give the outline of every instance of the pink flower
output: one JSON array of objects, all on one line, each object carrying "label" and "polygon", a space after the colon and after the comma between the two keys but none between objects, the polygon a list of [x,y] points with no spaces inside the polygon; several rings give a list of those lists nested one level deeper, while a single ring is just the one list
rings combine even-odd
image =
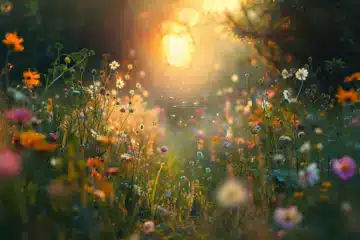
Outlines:
[{"label": "pink flower", "polygon": [[19,175],[22,170],[22,164],[21,160],[20,155],[8,149],[4,149],[6,150],[0,150],[0,177],[10,177]]},{"label": "pink flower", "polygon": [[8,120],[24,124],[28,122],[28,121],[32,119],[33,115],[32,111],[26,108],[15,108],[8,110],[5,114],[5,115]]},{"label": "pink flower", "polygon": [[295,206],[291,206],[287,208],[279,208],[281,207],[276,208],[275,212],[274,213],[274,218],[277,223],[282,227],[286,229],[290,229],[294,227],[302,221],[302,214],[299,212],[297,207]]},{"label": "pink flower", "polygon": [[339,176],[342,180],[347,180],[351,178],[356,172],[357,166],[355,162],[351,157],[347,156],[344,156],[340,159],[334,159],[332,162],[332,164],[333,172]]}]

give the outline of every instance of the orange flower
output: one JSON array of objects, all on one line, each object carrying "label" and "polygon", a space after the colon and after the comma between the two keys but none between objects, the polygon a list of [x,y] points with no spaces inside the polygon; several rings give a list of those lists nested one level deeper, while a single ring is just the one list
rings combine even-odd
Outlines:
[{"label": "orange flower", "polygon": [[331,188],[332,185],[331,182],[327,181],[328,182],[323,182],[322,185],[322,187],[327,189]]},{"label": "orange flower", "polygon": [[24,83],[27,87],[31,89],[32,88],[35,86],[39,86],[40,84],[40,74],[37,72],[33,72],[29,70],[28,70],[23,73],[24,80],[23,78]]},{"label": "orange flower", "polygon": [[336,93],[336,98],[337,98],[339,103],[344,104],[351,102],[351,103],[355,103],[359,102],[359,97],[357,92],[353,89],[352,89],[348,91],[344,90],[343,88],[339,88],[338,91],[337,95]]},{"label": "orange flower", "polygon": [[58,146],[58,144],[55,144],[49,143],[45,141],[38,141],[40,142],[35,142],[32,148],[37,151],[44,151],[49,152],[55,150]]},{"label": "orange flower", "polygon": [[360,72],[357,72],[355,73],[350,76],[345,77],[344,82],[346,82],[346,83],[354,81],[356,78],[356,80],[360,80]]},{"label": "orange flower", "polygon": [[13,51],[18,52],[22,52],[24,49],[23,45],[22,47],[23,40],[24,42],[23,38],[19,38],[16,32],[12,33],[7,33],[3,42],[6,46],[11,46],[13,47]]},{"label": "orange flower", "polygon": [[299,199],[303,198],[304,196],[304,192],[294,192],[294,198]]},{"label": "orange flower", "polygon": [[87,167],[99,167],[103,166],[104,161],[103,159],[99,157],[94,157],[96,158],[88,158],[87,163]]},{"label": "orange flower", "polygon": [[48,103],[46,106],[46,107],[48,111],[52,111],[53,107],[53,99],[52,98],[48,98],[49,105]]},{"label": "orange flower", "polygon": [[19,140],[20,144],[24,147],[31,148],[38,143],[44,141],[45,137],[45,136],[32,130],[30,130],[28,131],[19,133]]},{"label": "orange flower", "polygon": [[214,136],[210,139],[213,141],[211,142],[218,143],[219,139],[219,136]]}]

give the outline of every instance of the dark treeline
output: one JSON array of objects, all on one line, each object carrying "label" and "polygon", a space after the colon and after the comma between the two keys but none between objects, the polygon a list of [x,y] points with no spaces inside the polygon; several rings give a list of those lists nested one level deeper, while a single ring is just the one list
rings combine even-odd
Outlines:
[{"label": "dark treeline", "polygon": [[[25,52],[15,55],[16,61],[19,68],[31,66],[36,67],[40,70],[45,70],[52,55],[51,46],[56,42],[60,42],[65,46],[66,52],[76,51],[82,48],[88,48],[93,50],[98,54],[109,52],[116,58],[120,59],[124,56],[124,52],[127,42],[131,42],[134,37],[135,22],[131,19],[131,12],[129,12],[128,1],[124,0],[110,0],[102,1],[90,0],[13,0],[14,8],[10,15],[0,15],[0,33],[4,34],[8,31],[17,31],[25,40]],[[311,56],[316,69],[319,65],[323,69],[316,81],[325,92],[331,86],[335,88],[342,82],[344,77],[358,70],[357,59],[359,54],[360,28],[357,22],[358,12],[360,2],[355,0],[344,1],[334,0],[286,0],[281,3],[280,11],[282,17],[290,17],[294,30],[291,34],[295,37],[295,41],[287,41],[279,34],[277,42],[283,52],[292,54],[298,63],[306,64]],[[335,70],[331,73],[325,71],[325,60],[342,59],[346,67]],[[0,47],[0,60],[5,56],[5,47]]]}]

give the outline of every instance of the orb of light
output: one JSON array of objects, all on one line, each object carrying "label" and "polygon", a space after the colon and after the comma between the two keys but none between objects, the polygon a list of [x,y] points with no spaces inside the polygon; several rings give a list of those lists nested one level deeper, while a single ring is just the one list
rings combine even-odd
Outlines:
[{"label": "orb of light", "polygon": [[168,63],[173,66],[180,67],[184,67],[190,64],[192,59],[193,48],[193,44],[192,39],[190,35],[185,33],[181,34],[177,34],[172,33],[165,35],[162,40],[163,42],[163,49]]},{"label": "orb of light", "polygon": [[204,0],[203,5],[203,7],[204,11],[209,12],[220,13],[226,11],[231,11],[238,10],[240,7],[240,0]]},{"label": "orb of light", "polygon": [[192,8],[182,8],[184,9],[180,10],[177,16],[178,20],[179,21],[189,26],[193,26],[197,24],[199,22],[200,16],[199,12]]}]

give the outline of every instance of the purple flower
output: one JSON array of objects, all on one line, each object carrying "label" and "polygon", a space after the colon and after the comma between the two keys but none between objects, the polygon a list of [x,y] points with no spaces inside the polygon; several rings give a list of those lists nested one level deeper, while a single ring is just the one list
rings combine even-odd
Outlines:
[{"label": "purple flower", "polygon": [[347,156],[344,156],[340,159],[334,159],[332,162],[332,164],[333,172],[339,176],[344,181],[349,179],[355,174],[357,167],[356,163],[355,162],[351,157]]},{"label": "purple flower", "polygon": [[24,124],[28,122],[28,121],[32,119],[33,115],[32,111],[26,108],[15,108],[8,110],[5,114],[6,118],[11,121],[20,123]]},{"label": "purple flower", "polygon": [[164,153],[168,151],[168,148],[166,146],[162,146],[160,149],[162,153]]}]

